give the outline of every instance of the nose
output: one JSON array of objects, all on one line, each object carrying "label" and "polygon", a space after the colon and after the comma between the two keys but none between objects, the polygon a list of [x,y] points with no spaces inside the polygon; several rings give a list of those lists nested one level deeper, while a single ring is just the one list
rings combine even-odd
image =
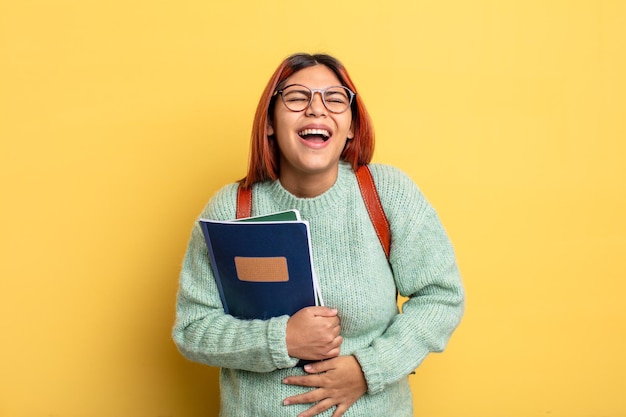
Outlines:
[{"label": "nose", "polygon": [[319,116],[325,114],[326,110],[325,106],[323,102],[322,93],[316,90],[313,94],[310,105],[306,111],[308,115]]}]

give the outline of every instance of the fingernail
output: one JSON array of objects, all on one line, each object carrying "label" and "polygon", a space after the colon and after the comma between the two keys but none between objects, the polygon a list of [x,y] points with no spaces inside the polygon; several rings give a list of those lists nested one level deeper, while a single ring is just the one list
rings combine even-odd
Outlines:
[{"label": "fingernail", "polygon": [[304,368],[307,371],[311,371],[312,369],[312,365],[305,365]]},{"label": "fingernail", "polygon": [[289,405],[290,404],[289,400],[284,400],[283,403],[283,405]]}]

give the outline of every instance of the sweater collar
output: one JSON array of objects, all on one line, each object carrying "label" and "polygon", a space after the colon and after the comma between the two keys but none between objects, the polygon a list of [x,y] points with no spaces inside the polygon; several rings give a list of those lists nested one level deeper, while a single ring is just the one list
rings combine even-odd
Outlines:
[{"label": "sweater collar", "polygon": [[339,166],[337,179],[333,185],[325,192],[315,197],[309,198],[303,198],[297,197],[285,189],[278,179],[269,184],[269,193],[279,206],[286,209],[293,208],[299,210],[303,218],[310,218],[314,217],[319,213],[327,213],[335,206],[343,202],[344,204],[352,184],[355,180],[353,171],[351,165],[344,161],[340,161]]}]

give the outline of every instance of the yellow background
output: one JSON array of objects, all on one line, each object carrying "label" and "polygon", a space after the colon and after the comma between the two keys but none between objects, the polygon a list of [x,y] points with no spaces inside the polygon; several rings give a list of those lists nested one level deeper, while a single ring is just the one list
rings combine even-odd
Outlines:
[{"label": "yellow background", "polygon": [[468,294],[466,317],[444,354],[431,356],[411,379],[417,417],[625,417],[624,380],[626,373],[626,125],[626,1],[479,0],[473,1],[294,1],[0,0],[0,255],[0,417],[179,417],[216,416],[218,407],[217,370],[184,361],[170,340],[178,273],[192,223],[213,191],[245,174],[251,121],[259,95],[276,65],[292,51],[329,52],[345,62],[374,119],[378,139],[375,160],[399,166],[417,182],[437,208],[455,245]]}]

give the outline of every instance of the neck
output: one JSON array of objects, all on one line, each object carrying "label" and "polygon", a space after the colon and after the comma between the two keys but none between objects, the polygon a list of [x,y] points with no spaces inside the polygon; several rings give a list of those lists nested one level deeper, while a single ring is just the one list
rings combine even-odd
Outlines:
[{"label": "neck", "polygon": [[335,170],[329,174],[328,172],[316,174],[296,175],[281,172],[279,178],[282,185],[285,189],[295,196],[301,198],[311,198],[316,197],[324,193],[334,185],[337,179],[338,174],[337,170]]}]

